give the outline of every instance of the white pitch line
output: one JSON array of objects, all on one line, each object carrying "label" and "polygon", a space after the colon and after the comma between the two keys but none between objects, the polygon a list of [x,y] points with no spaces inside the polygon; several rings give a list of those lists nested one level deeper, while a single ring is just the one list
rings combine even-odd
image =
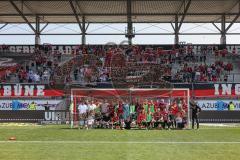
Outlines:
[{"label": "white pitch line", "polygon": [[204,142],[205,141],[201,142],[196,141],[194,142],[183,142],[165,141],[167,142],[161,141],[152,141],[154,142],[148,141],[0,141],[0,144],[13,143],[27,143],[31,144],[37,143],[42,144],[46,143],[44,144],[240,144],[240,142],[207,142],[208,141]]}]

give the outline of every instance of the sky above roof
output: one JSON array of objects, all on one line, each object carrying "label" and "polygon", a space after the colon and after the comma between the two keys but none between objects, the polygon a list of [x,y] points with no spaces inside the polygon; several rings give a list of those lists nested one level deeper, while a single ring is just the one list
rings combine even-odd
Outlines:
[{"label": "sky above roof", "polygon": [[[135,44],[174,44],[174,35],[136,35],[132,42]],[[87,32],[92,34],[97,33],[119,33],[124,34],[126,31],[126,24],[90,24]],[[220,34],[217,35],[180,35],[179,37],[181,42],[191,43],[196,44],[220,44]],[[135,33],[168,33],[173,33],[173,30],[170,24],[152,24],[149,23],[145,24],[134,24]],[[41,35],[41,43],[62,44],[81,44],[81,35],[74,35],[69,36],[57,35]],[[124,35],[103,35],[89,35],[85,38],[87,39],[87,44],[105,44],[111,42],[118,44],[123,41],[127,40]],[[44,29],[42,33],[47,34],[69,33],[73,34],[75,33],[79,33],[79,26],[75,24],[51,24]],[[211,24],[183,24],[183,25],[180,31],[182,33],[210,33],[216,34],[220,32]],[[8,36],[4,35],[0,35],[0,44],[34,44],[35,40],[34,35],[23,35],[19,36],[13,35]],[[0,34],[5,34],[22,33],[29,34],[33,33],[27,25],[23,24],[10,24],[0,30]],[[227,35],[227,44],[240,44],[240,34],[238,35]],[[229,33],[240,33],[240,24],[237,23],[233,25],[229,31]],[[220,23],[216,25],[220,27]],[[43,27],[44,25],[40,26]]]}]

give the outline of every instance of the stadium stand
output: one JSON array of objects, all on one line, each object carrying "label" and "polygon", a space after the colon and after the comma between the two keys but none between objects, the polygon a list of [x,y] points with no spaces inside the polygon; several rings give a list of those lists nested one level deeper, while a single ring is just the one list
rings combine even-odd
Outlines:
[{"label": "stadium stand", "polygon": [[[2,68],[1,75],[1,82],[22,83],[70,83],[86,84],[100,82],[107,82],[111,81],[118,82],[126,82],[128,81],[143,82],[151,79],[152,82],[162,80],[173,82],[229,82],[229,79],[233,73],[238,73],[239,69],[237,61],[236,61],[239,57],[224,50],[220,51],[214,48],[204,48],[198,51],[194,51],[190,46],[176,49],[166,50],[156,46],[155,47],[143,46],[132,46],[121,48],[113,47],[91,46],[87,46],[80,48],[76,52],[71,55],[62,54],[58,51],[52,51],[50,46],[46,49],[38,50],[34,53],[34,57],[16,66]],[[234,79],[238,78],[236,75]]]}]

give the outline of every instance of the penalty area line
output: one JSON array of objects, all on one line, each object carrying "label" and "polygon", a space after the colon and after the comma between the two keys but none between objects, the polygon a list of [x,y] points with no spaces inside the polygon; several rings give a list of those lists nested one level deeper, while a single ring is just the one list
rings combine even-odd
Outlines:
[{"label": "penalty area line", "polygon": [[227,141],[219,142],[211,142],[206,141],[198,142],[199,141],[192,142],[188,141],[190,142],[167,141],[132,141],[0,141],[0,144],[13,143],[24,143],[35,144],[33,143],[40,144],[75,144],[240,144],[240,142],[225,142]]}]

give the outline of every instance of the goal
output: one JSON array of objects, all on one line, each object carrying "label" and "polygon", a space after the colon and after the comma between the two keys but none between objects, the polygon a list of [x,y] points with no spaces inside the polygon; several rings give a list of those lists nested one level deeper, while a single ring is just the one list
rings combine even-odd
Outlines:
[{"label": "goal", "polygon": [[181,108],[182,109],[184,109],[185,115],[187,119],[187,126],[189,129],[190,121],[190,109],[189,105],[190,99],[190,93],[189,89],[183,88],[161,89],[137,89],[133,88],[125,89],[96,89],[75,88],[71,89],[71,100],[73,104],[73,117],[71,121],[72,126],[78,126],[78,104],[81,102],[87,102],[85,101],[98,103],[105,102],[115,102],[119,101],[131,103],[144,103],[147,99],[147,101],[151,101],[158,102],[166,104],[168,107],[173,105],[174,104]]}]

